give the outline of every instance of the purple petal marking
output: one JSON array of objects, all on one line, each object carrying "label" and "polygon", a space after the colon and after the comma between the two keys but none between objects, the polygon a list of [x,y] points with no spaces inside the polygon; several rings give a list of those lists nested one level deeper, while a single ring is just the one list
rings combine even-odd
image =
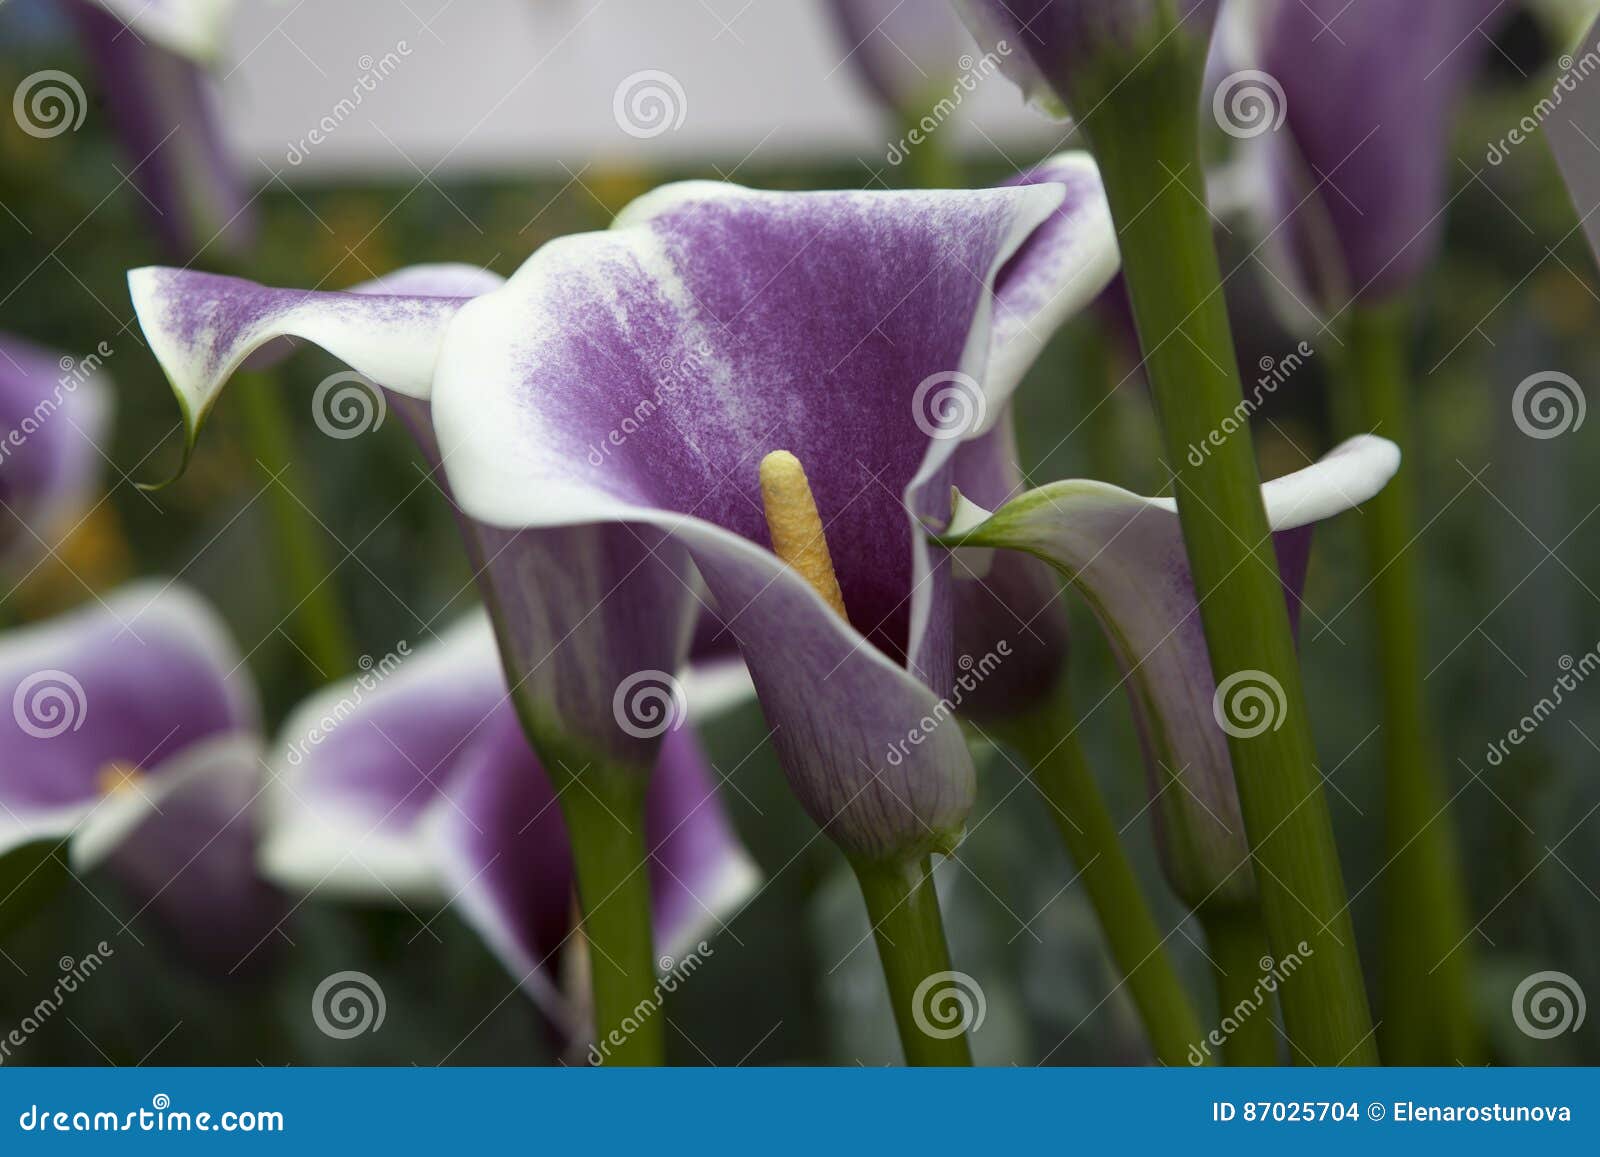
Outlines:
[{"label": "purple petal marking", "polygon": [[[1253,896],[1253,877],[1224,733],[1214,713],[1214,681],[1174,503],[1169,499],[1143,498],[1101,482],[1075,481],[1050,484],[1013,500],[968,532],[953,536],[970,545],[1019,549],[1052,563],[1085,595],[1123,668],[1147,766],[1163,863],[1176,891],[1192,906],[1241,902]],[[1298,616],[1312,524],[1372,497],[1399,468],[1399,449],[1385,440],[1363,435],[1342,445],[1314,465],[1266,484],[1263,491],[1292,615]],[[959,521],[964,527],[973,512],[963,511]]]},{"label": "purple petal marking", "polygon": [[[0,335],[0,569],[19,576],[52,550],[86,511],[99,484],[104,459],[99,446],[107,437],[111,411],[110,394],[95,362],[77,362],[15,338]],[[10,598],[11,579],[0,577],[0,591]]]},{"label": "purple petal marking", "polygon": [[[192,447],[200,426],[230,376],[257,350],[291,336],[317,343],[386,390],[425,401],[430,392],[434,360],[445,328],[467,299],[438,296],[422,274],[404,277],[407,293],[349,292],[319,292],[268,288],[242,279],[185,270],[151,267],[129,273],[130,293],[145,335],[169,379],[185,419],[188,449]],[[466,287],[459,273],[445,273],[441,278],[448,287]]]},{"label": "purple petal marking", "polygon": [[0,715],[0,803],[17,818],[96,800],[100,793],[100,775],[109,763],[126,763],[153,774],[167,761],[200,740],[256,728],[257,712],[253,692],[231,641],[213,610],[184,588],[145,581],[119,590],[105,600],[40,624],[0,635],[0,700],[11,708]]},{"label": "purple petal marking", "polygon": [[1287,228],[1286,246],[1298,271],[1298,278],[1326,309],[1341,308],[1349,299],[1378,300],[1406,290],[1433,260],[1441,230],[1448,168],[1449,128],[1465,88],[1487,47],[1486,36],[1515,6],[1504,0],[1299,0],[1270,6],[1264,17],[1262,67],[1282,86],[1288,133],[1273,133],[1268,140],[1277,221]]},{"label": "purple petal marking", "polygon": [[214,84],[200,64],[141,36],[142,22],[133,31],[101,5],[83,0],[68,0],[87,55],[108,98],[106,104],[128,161],[130,179],[139,191],[168,255],[189,263],[209,249],[231,255],[241,253],[254,241],[255,217],[240,174],[232,164],[220,128]]}]

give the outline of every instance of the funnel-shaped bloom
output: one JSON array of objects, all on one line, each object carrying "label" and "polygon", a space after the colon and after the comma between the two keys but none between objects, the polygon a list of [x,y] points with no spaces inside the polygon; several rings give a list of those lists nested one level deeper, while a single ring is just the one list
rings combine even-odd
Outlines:
[{"label": "funnel-shaped bloom", "polygon": [[[370,669],[351,685],[332,685],[296,709],[281,733],[264,855],[265,870],[287,887],[388,902],[452,902],[564,1032],[578,1033],[554,985],[555,959],[570,944],[575,912],[571,858],[556,789],[527,742],[513,707],[487,615],[473,614],[421,651]],[[758,877],[717,796],[718,780],[685,722],[706,723],[728,700],[720,678],[693,675],[670,687],[687,705],[671,718],[646,801],[645,816],[657,952],[675,958],[692,947],[753,892]],[[749,685],[736,659],[723,672],[748,695]]]},{"label": "funnel-shaped bloom", "polygon": [[67,846],[68,864],[77,871],[103,863],[144,912],[147,908],[190,951],[229,970],[265,939],[279,910],[256,874],[252,805],[258,793],[261,771],[257,708],[242,660],[213,611],[182,587],[146,582],[120,589],[105,600],[48,621],[0,635],[0,700],[10,706],[0,717],[0,855],[32,845]]},{"label": "funnel-shaped bloom", "polygon": [[[301,294],[167,269],[130,275],[139,316],[193,423],[249,352],[285,333],[311,338],[391,390],[429,401],[445,475],[502,578],[485,589],[523,720],[543,750],[649,770],[660,736],[618,715],[618,690],[642,673],[678,670],[707,598],[745,655],[791,782],[811,815],[851,853],[872,859],[948,845],[959,833],[974,790],[970,760],[957,729],[930,727],[954,670],[949,566],[915,531],[921,519],[943,521],[957,443],[986,431],[1052,329],[1101,288],[1116,266],[1115,246],[1096,170],[1085,157],[1054,159],[1034,184],[986,191],[770,194],[700,181],[658,189],[623,211],[610,231],[559,239],[539,250],[505,286],[468,301],[411,295]],[[849,616],[844,620],[768,549],[757,466],[773,450],[790,449],[809,473]]]},{"label": "funnel-shaped bloom", "polygon": [[187,262],[206,252],[236,253],[251,241],[254,223],[241,178],[228,156],[208,67],[217,59],[234,0],[64,0],[106,99],[105,104],[125,153],[129,179],[149,209],[166,252]]},{"label": "funnel-shaped bloom", "polygon": [[1286,252],[1290,272],[1323,312],[1335,312],[1352,300],[1379,301],[1406,290],[1433,260],[1444,219],[1449,129],[1466,86],[1488,47],[1488,36],[1515,5],[1499,0],[1299,0],[1260,6],[1260,66],[1280,89],[1286,129],[1259,135],[1269,165],[1275,244]]},{"label": "funnel-shaped bloom", "polygon": [[0,336],[0,575],[0,603],[9,599],[14,579],[55,548],[87,509],[98,487],[103,460],[100,444],[106,436],[111,410],[108,390],[98,371],[100,356],[78,362],[10,337]]},{"label": "funnel-shaped bloom", "polygon": [[[1053,564],[1088,600],[1122,666],[1146,761],[1164,867],[1177,892],[1192,906],[1229,904],[1253,897],[1249,855],[1226,742],[1228,734],[1251,735],[1282,724],[1283,692],[1260,672],[1231,672],[1220,689],[1214,680],[1173,499],[1142,497],[1098,481],[1063,481],[1032,490],[990,514],[961,498],[947,544],[1021,550]],[[1313,465],[1265,484],[1262,491],[1292,618],[1298,619],[1313,524],[1364,502],[1383,487],[1399,466],[1399,450],[1387,440],[1365,435],[1346,442]]]},{"label": "funnel-shaped bloom", "polygon": [[993,52],[1003,41],[1011,51],[1002,54],[1004,69],[1030,102],[1051,115],[1062,116],[1070,108],[1077,116],[1086,116],[1105,91],[1118,85],[1130,66],[1140,61],[1169,36],[1181,37],[1199,46],[1201,56],[1206,52],[1220,0],[954,0],[982,48]]}]

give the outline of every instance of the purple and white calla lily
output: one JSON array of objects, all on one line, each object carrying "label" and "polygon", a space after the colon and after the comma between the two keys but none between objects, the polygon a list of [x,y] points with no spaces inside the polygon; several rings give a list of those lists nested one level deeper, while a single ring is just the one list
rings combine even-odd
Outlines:
[{"label": "purple and white calla lily", "polygon": [[262,773],[258,707],[241,657],[214,611],[183,587],[149,581],[123,587],[97,603],[0,636],[0,697],[11,709],[0,717],[0,854],[65,847],[68,867],[77,872],[105,864],[117,882],[192,953],[227,970],[238,966],[268,935],[281,910],[255,871],[254,805]]},{"label": "purple and white calla lily", "polygon": [[[958,734],[930,735],[900,767],[886,766],[890,746],[934,708],[953,668],[948,571],[913,529],[946,516],[950,466],[960,439],[985,432],[1052,329],[1100,289],[1115,269],[1115,245],[1092,163],[1071,154],[1046,163],[1034,184],[979,192],[766,194],[705,182],[665,187],[625,208],[610,231],[551,241],[502,287],[468,300],[415,293],[300,293],[180,270],[135,270],[129,284],[150,344],[173,382],[192,438],[229,376],[252,352],[288,334],[313,340],[392,392],[429,405],[448,484],[493,556],[485,589],[525,723],[542,742],[648,772],[658,744],[619,729],[610,704],[617,687],[639,670],[679,670],[700,605],[696,568],[749,663],[792,784],[811,814],[851,853],[871,860],[952,843],[972,796],[971,766]],[[767,549],[756,472],[763,454],[789,447],[811,474],[850,619],[846,622]],[[938,406],[966,404],[978,421],[945,429]]]},{"label": "purple and white calla lily", "polygon": [[[1190,907],[1238,905],[1254,900],[1254,883],[1226,737],[1282,723],[1282,690],[1248,672],[1220,690],[1213,676],[1173,499],[1142,497],[1100,481],[1076,480],[1049,484],[1019,496],[992,513],[961,496],[953,523],[941,540],[952,547],[1020,549],[1053,565],[1090,603],[1123,669],[1147,767],[1148,784],[1156,805],[1158,844],[1170,883]],[[1292,618],[1297,619],[1309,556],[1311,529],[1316,523],[1359,505],[1380,491],[1400,466],[1399,448],[1384,439],[1365,435],[1346,442],[1309,467],[1266,483],[1262,491]]]},{"label": "purple and white calla lily", "polygon": [[[279,733],[262,856],[265,873],[288,889],[369,900],[454,904],[569,1041],[589,1031],[555,982],[557,958],[573,943],[575,878],[556,788],[533,752],[516,716],[487,614],[470,614],[428,647],[370,669],[351,684],[332,684],[299,706]],[[737,838],[717,793],[717,778],[686,724],[703,725],[753,692],[737,660],[690,673],[681,682],[684,711],[672,706],[659,719],[665,738],[644,806],[657,953],[675,960],[716,930],[756,890],[760,874]]]}]

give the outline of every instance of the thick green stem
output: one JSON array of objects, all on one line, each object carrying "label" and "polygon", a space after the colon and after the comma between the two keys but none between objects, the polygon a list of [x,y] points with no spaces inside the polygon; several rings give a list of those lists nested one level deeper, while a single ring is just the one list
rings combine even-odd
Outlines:
[{"label": "thick green stem", "polygon": [[579,930],[588,942],[595,1016],[595,1044],[589,1055],[593,1063],[635,1066],[661,1065],[664,1054],[664,1024],[652,937],[651,905],[644,825],[645,778],[630,770],[590,765],[580,774],[560,773],[556,776],[562,811],[570,836],[582,922]]},{"label": "thick green stem", "polygon": [[1276,976],[1258,914],[1253,908],[1235,908],[1226,910],[1202,911],[1199,915],[1206,932],[1214,967],[1219,1019],[1233,1028],[1226,1033],[1222,1046],[1223,1061],[1230,1066],[1271,1066],[1279,1063],[1273,994],[1263,983],[1270,974]]},{"label": "thick green stem", "polygon": [[1274,954],[1283,957],[1307,942],[1307,964],[1281,986],[1285,1023],[1298,1057],[1316,1064],[1375,1064],[1377,1055],[1330,815],[1316,763],[1309,718],[1248,427],[1237,423],[1237,413],[1247,413],[1221,287],[1198,145],[1198,58],[1178,35],[1121,72],[1121,80],[1082,124],[1099,161],[1117,231],[1150,387],[1154,395],[1214,676],[1219,682],[1240,671],[1281,688],[1283,709],[1261,733],[1228,738],[1247,833],[1258,868],[1264,923]]},{"label": "thick green stem", "polygon": [[1353,307],[1344,334],[1346,345],[1335,360],[1337,411],[1346,433],[1372,432],[1398,443],[1409,460],[1386,488],[1364,506],[1361,519],[1376,617],[1376,643],[1381,670],[1385,809],[1384,933],[1381,1042],[1387,1062],[1402,1065],[1480,1064],[1487,1058],[1481,1028],[1472,1008],[1468,908],[1453,826],[1447,811],[1447,793],[1425,697],[1415,480],[1406,352],[1411,315],[1402,305]]},{"label": "thick green stem", "polygon": [[1201,1039],[1202,1029],[1193,1005],[1166,952],[1165,941],[1152,914],[1098,786],[1072,730],[1070,713],[1051,704],[1000,728],[1000,734],[1028,761],[1035,781],[1049,805],[1049,811],[1080,873],[1107,941],[1109,952],[1142,1018],[1156,1056],[1167,1065],[1185,1065],[1190,1051]]},{"label": "thick green stem", "polygon": [[971,978],[952,971],[928,857],[909,864],[853,862],[872,925],[906,1061],[912,1066],[967,1066],[972,1063],[967,1034],[985,999]]},{"label": "thick green stem", "polygon": [[293,459],[293,431],[285,410],[280,384],[268,372],[242,372],[237,374],[233,392],[240,396],[243,409],[242,429],[252,454],[273,477],[265,497],[272,520],[274,552],[294,626],[294,637],[323,681],[355,670],[355,651],[338,600],[333,578],[334,568],[328,564],[319,539],[324,532],[292,491],[286,472]]}]

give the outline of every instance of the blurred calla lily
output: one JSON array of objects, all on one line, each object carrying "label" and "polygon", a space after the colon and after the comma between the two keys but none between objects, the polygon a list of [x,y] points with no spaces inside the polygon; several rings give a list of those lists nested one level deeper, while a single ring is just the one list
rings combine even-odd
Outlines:
[{"label": "blurred calla lily", "polygon": [[1351,299],[1374,303],[1406,291],[1434,258],[1443,224],[1450,125],[1466,86],[1485,51],[1487,34],[1515,8],[1503,0],[1310,0],[1258,6],[1261,67],[1279,88],[1287,130],[1260,134],[1261,158],[1271,167],[1267,180],[1273,243],[1295,284],[1325,313],[1339,312]]},{"label": "blurred calla lily", "polygon": [[827,0],[851,66],[882,107],[904,115],[921,116],[939,97],[948,95],[950,85],[962,70],[961,57],[973,43],[947,0]]},{"label": "blurred calla lily", "polygon": [[[88,508],[99,485],[103,459],[100,444],[107,437],[111,411],[110,396],[99,370],[100,356],[77,361],[8,336],[0,336],[0,572],[18,577],[55,548]],[[12,580],[7,580],[0,603],[9,602]]]},{"label": "blurred calla lily", "polygon": [[[660,740],[618,724],[613,694],[637,672],[679,670],[701,605],[696,569],[745,656],[791,783],[812,816],[851,854],[873,862],[952,844],[972,803],[972,765],[956,728],[930,728],[955,671],[949,566],[912,531],[922,518],[943,522],[956,447],[998,422],[1006,398],[1055,326],[1097,292],[1116,268],[1115,247],[1094,164],[1071,154],[1046,163],[1036,184],[973,192],[768,194],[700,181],[658,189],[621,212],[612,230],[548,243],[505,286],[468,301],[414,293],[339,294],[284,291],[178,270],[135,270],[129,284],[151,345],[173,382],[193,434],[231,372],[253,351],[287,334],[312,339],[392,391],[430,405],[445,475],[493,560],[486,591],[523,720],[543,747],[647,771]],[[791,450],[820,512],[845,615],[771,549],[759,467],[776,450]]]},{"label": "blurred calla lily", "polygon": [[64,0],[85,52],[107,96],[106,104],[130,167],[128,176],[153,216],[155,227],[167,252],[188,262],[207,251],[232,257],[252,241],[255,222],[240,174],[231,163],[221,129],[210,67],[218,58],[235,0]]},{"label": "blurred calla lily", "polygon": [[[1075,480],[1050,484],[1014,498],[992,514],[960,496],[955,520],[942,540],[949,546],[1018,549],[1049,562],[1080,590],[1094,611],[1123,669],[1146,761],[1149,787],[1156,804],[1158,841],[1165,869],[1176,891],[1192,907],[1246,903],[1255,897],[1249,855],[1226,740],[1229,733],[1281,724],[1283,699],[1258,672],[1235,673],[1239,682],[1217,694],[1173,499],[1142,497],[1102,482]],[[1313,465],[1265,484],[1262,490],[1292,617],[1297,618],[1314,525],[1376,495],[1399,467],[1399,449],[1384,439],[1363,435],[1346,442]]]},{"label": "blurred calla lily", "polygon": [[237,966],[267,937],[281,910],[255,870],[254,804],[262,770],[257,704],[240,656],[216,614],[195,595],[176,585],[144,582],[120,589],[104,600],[51,620],[0,635],[0,699],[11,706],[0,722],[0,853],[65,844],[70,867],[77,872],[104,863],[120,885],[192,953],[227,970]]},{"label": "blurred calla lily", "polygon": [[1084,117],[1103,92],[1124,80],[1129,65],[1140,60],[1171,34],[1197,43],[1204,54],[1221,0],[954,0],[982,49],[995,52],[1003,41],[1011,51],[1000,54],[1006,72],[1032,104],[1052,116],[1066,116],[1069,109]]},{"label": "blurred calla lily", "polygon": [[[267,874],[287,887],[379,901],[452,902],[557,1025],[573,1038],[584,1031],[554,982],[554,961],[573,937],[574,883],[567,833],[553,786],[517,721],[487,614],[473,614],[413,655],[388,658],[351,684],[330,686],[298,707],[280,733],[263,859]],[[668,726],[644,809],[658,954],[676,959],[714,931],[754,891],[759,877],[717,797],[717,778],[686,723],[703,724],[752,693],[741,664],[736,660],[683,679],[687,709]]]}]

